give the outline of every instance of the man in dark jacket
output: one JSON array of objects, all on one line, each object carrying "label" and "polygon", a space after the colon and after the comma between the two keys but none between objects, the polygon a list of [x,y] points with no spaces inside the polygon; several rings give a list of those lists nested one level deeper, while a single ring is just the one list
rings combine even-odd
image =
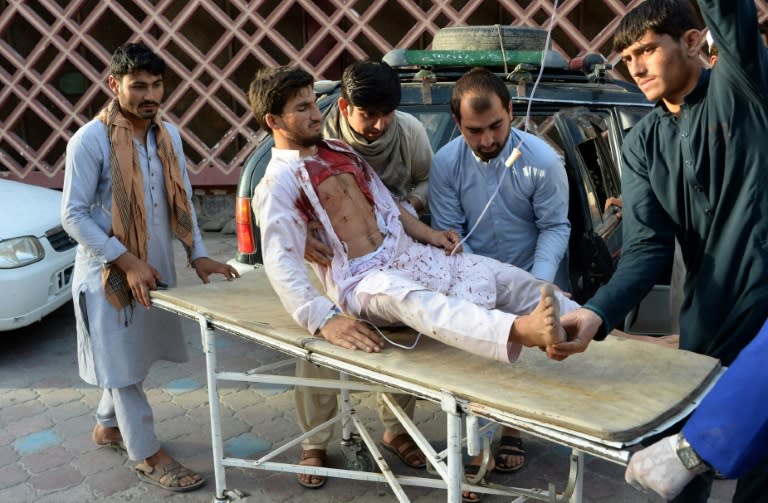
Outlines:
[{"label": "man in dark jacket", "polygon": [[[754,0],[697,0],[720,54],[715,68],[705,70],[699,56],[704,39],[695,12],[687,0],[648,0],[629,13],[620,24],[613,43],[634,79],[649,100],[657,101],[656,109],[635,126],[624,142],[622,183],[624,240],[623,255],[614,277],[582,308],[562,319],[570,340],[547,349],[551,358],[560,359],[585,350],[591,340],[603,338],[643,298],[657,280],[657,272],[672,260],[674,238],[678,238],[687,270],[680,319],[680,348],[719,358],[728,366],[759,330],[768,315],[768,179],[765,168],[768,157],[768,53],[760,37]],[[761,501],[768,492],[768,458],[739,480],[734,501]],[[712,478],[703,474],[692,481],[676,501],[706,501]]]}]

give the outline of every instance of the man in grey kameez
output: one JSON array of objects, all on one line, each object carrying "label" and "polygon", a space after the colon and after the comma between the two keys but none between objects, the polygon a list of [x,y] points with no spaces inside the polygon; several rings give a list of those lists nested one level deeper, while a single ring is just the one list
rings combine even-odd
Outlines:
[{"label": "man in grey kameez", "polygon": [[[77,324],[79,370],[81,378],[104,389],[97,412],[93,438],[97,444],[124,447],[130,458],[141,461],[136,467],[139,478],[173,491],[188,490],[202,486],[202,477],[175,462],[163,449],[155,435],[152,412],[142,385],[152,364],[158,360],[186,362],[187,352],[178,317],[151,307],[149,291],[164,283],[173,287],[176,282],[172,243],[174,234],[183,241],[190,263],[204,283],[212,273],[223,274],[228,280],[238,276],[234,268],[208,258],[191,204],[191,191],[180,135],[174,125],[154,119],[163,96],[164,61],[141,44],[124,44],[113,55],[108,85],[116,97],[101,114],[78,130],[67,145],[62,220],[65,229],[79,243],[72,287]],[[107,271],[116,277],[110,281]]]}]

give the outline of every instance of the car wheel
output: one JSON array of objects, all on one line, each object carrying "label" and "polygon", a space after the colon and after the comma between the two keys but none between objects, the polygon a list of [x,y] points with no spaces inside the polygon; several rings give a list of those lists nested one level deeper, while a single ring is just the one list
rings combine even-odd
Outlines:
[{"label": "car wheel", "polygon": [[503,49],[508,50],[543,50],[547,34],[546,30],[535,28],[519,27],[496,25],[486,26],[462,26],[442,28],[436,32],[432,44],[432,50],[501,50],[500,41],[503,41]]}]

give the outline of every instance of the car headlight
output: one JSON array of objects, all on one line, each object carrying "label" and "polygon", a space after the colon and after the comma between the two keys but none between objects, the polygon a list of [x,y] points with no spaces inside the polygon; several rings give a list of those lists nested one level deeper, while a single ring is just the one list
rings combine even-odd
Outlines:
[{"label": "car headlight", "polygon": [[10,269],[25,266],[43,259],[44,255],[44,250],[38,239],[33,236],[26,236],[0,241],[0,269]]}]

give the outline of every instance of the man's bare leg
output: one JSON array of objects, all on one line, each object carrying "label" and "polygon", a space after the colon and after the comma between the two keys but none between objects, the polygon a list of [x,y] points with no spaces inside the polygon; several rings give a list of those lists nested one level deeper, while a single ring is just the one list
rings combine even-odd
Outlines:
[{"label": "man's bare leg", "polygon": [[530,314],[520,316],[515,320],[510,330],[509,341],[521,344],[528,347],[534,346],[543,347],[565,341],[567,336],[560,323],[559,312],[559,301],[555,295],[553,285],[546,283],[541,286],[541,297],[539,302]]}]

